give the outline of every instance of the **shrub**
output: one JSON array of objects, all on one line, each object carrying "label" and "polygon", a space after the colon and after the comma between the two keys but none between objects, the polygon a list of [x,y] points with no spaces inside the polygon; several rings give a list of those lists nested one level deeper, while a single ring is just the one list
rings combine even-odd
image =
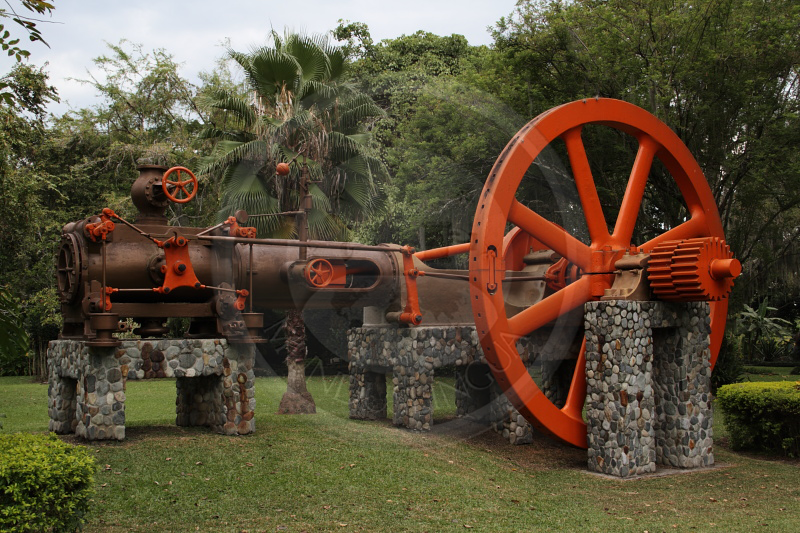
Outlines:
[{"label": "shrub", "polygon": [[762,337],[755,342],[752,348],[752,352],[754,355],[754,361],[771,362],[787,359],[791,356],[791,347],[783,338],[767,337]]},{"label": "shrub", "polygon": [[725,413],[725,424],[730,436],[730,442],[733,449],[745,449],[759,451],[781,451],[790,456],[797,457],[800,453],[800,382],[754,382],[727,385],[720,388],[717,394],[718,403]]},{"label": "shrub", "polygon": [[94,461],[84,447],[72,446],[61,441],[53,435],[19,434],[0,435],[0,531],[17,533],[26,532],[71,532],[79,528],[83,522],[93,490]]}]

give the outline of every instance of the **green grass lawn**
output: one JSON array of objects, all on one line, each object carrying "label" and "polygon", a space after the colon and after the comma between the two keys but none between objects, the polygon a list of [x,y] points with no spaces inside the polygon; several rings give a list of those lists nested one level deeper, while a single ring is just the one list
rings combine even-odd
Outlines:
[{"label": "green grass lawn", "polygon": [[745,366],[745,370],[744,381],[762,382],[783,381],[800,381],[800,375],[791,375],[790,373],[794,367],[779,367],[757,366]]},{"label": "green grass lawn", "polygon": [[[85,530],[89,532],[158,531],[389,531],[708,531],[797,531],[800,527],[800,464],[741,455],[716,447],[716,460],[726,466],[708,471],[628,481],[609,480],[585,473],[585,453],[538,436],[531,446],[510,446],[493,433],[482,433],[454,418],[452,380],[437,380],[434,399],[437,422],[433,433],[423,434],[396,429],[390,423],[348,420],[348,377],[311,378],[308,384],[320,410],[317,415],[296,416],[274,415],[286,382],[277,377],[257,379],[257,433],[246,437],[224,437],[199,428],[174,427],[175,383],[171,380],[127,383],[127,440],[121,443],[84,443],[97,459],[95,506]],[[6,414],[4,431],[45,431],[47,427],[47,387],[21,378],[0,378],[0,413]],[[724,435],[716,416],[715,429],[718,439]]]}]

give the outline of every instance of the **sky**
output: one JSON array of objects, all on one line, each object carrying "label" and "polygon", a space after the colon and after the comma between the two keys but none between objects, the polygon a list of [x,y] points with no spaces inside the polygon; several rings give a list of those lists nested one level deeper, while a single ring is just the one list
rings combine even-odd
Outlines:
[{"label": "sky", "polygon": [[[137,0],[125,2],[117,0],[54,0],[55,10],[37,25],[51,48],[39,43],[26,43],[31,54],[30,63],[40,66],[46,62],[51,82],[58,90],[62,103],[48,106],[50,113],[60,114],[71,108],[78,109],[98,103],[94,89],[69,78],[88,79],[89,72],[97,73],[91,59],[107,52],[106,42],[117,44],[122,39],[142,44],[145,51],[164,48],[181,67],[181,75],[196,83],[198,72],[213,70],[216,59],[224,54],[223,43],[229,40],[233,49],[247,51],[253,46],[264,44],[272,28],[282,33],[285,28],[308,33],[324,33],[336,28],[339,19],[366,23],[375,42],[422,30],[440,35],[461,34],[473,45],[492,44],[487,27],[513,11],[516,0],[306,0],[299,1],[245,0],[179,2],[170,0]],[[1,56],[0,72],[7,72],[13,64],[13,59]],[[16,36],[18,30],[7,24]]]}]

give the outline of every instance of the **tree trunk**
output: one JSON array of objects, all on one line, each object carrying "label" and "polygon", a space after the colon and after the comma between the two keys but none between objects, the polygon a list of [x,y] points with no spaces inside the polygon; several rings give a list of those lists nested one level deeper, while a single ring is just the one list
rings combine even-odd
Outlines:
[{"label": "tree trunk", "polygon": [[279,405],[278,414],[311,414],[316,413],[316,407],[313,399],[306,387],[305,378],[305,359],[306,355],[305,332],[305,326],[301,310],[290,310],[287,314],[285,326],[286,331],[287,363],[288,370],[287,389]]}]

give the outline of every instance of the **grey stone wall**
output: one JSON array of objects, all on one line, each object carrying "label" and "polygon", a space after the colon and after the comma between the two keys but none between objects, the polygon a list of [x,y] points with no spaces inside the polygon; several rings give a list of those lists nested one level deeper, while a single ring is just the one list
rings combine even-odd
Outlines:
[{"label": "grey stone wall", "polygon": [[[456,366],[456,400],[458,416],[467,416],[488,424],[512,443],[519,444],[531,441],[532,433],[530,425],[513,407],[496,384],[485,383],[477,384],[467,375],[471,369],[487,375],[488,367],[479,344],[476,329],[470,326],[432,326],[415,328],[377,327],[354,328],[348,331],[348,352],[350,375],[350,417],[356,419],[377,419],[386,417],[386,402],[385,375],[391,375],[393,403],[393,424],[414,430],[429,431],[433,423],[433,388],[436,371],[445,366]],[[535,357],[549,339],[549,332],[541,332],[538,338],[525,339],[517,345],[521,356],[531,372]],[[563,381],[553,378],[548,383],[554,388],[545,390],[546,394],[557,396],[567,393],[556,389]]]},{"label": "grey stone wall", "polygon": [[586,409],[588,441],[588,465],[590,470],[626,477],[655,471],[655,438],[652,419],[655,405],[652,377],[652,333],[649,308],[646,302],[619,301],[615,302],[593,302],[586,304],[586,364],[587,386]]},{"label": "grey stone wall", "polygon": [[677,315],[673,328],[654,331],[654,373],[656,404],[656,463],[684,468],[708,466],[714,463],[711,396],[710,389],[711,370],[708,348],[708,338],[710,334],[710,320],[707,303],[686,304],[685,311]]},{"label": "grey stone wall", "polygon": [[385,419],[387,415],[387,396],[386,377],[383,372],[374,372],[362,368],[362,371],[350,373],[350,386],[349,405],[351,417],[357,419],[374,420]]},{"label": "grey stone wall", "polygon": [[71,433],[89,440],[115,439],[123,440],[125,436],[125,385],[120,363],[112,348],[99,348],[91,349],[81,342],[71,341],[51,341],[48,350],[49,384],[48,388],[50,421],[49,429],[57,433]]},{"label": "grey stone wall", "polygon": [[90,348],[82,341],[62,340],[51,342],[48,349],[50,430],[60,434],[73,433],[89,440],[125,439],[125,388],[127,380],[166,377],[176,377],[176,424],[184,426],[195,425],[208,427],[225,434],[245,434],[255,432],[254,346],[244,344],[229,344],[223,339],[124,340],[117,348]]},{"label": "grey stone wall", "polygon": [[710,326],[708,305],[704,303],[672,304],[660,302],[602,301],[586,303],[586,367],[587,385],[586,414],[588,422],[588,465],[590,470],[623,477],[654,472],[657,464],[687,468],[713,464],[711,425],[709,343]]}]

